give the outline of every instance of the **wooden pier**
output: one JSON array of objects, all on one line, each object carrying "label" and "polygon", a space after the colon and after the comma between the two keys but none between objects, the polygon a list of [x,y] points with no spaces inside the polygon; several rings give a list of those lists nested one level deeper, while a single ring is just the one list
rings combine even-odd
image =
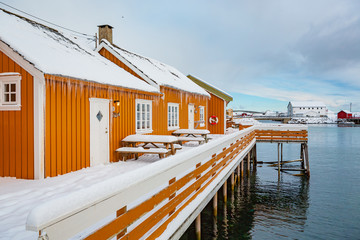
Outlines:
[{"label": "wooden pier", "polygon": [[[257,142],[277,143],[277,156],[278,162],[264,162],[271,165],[270,166],[277,167],[278,172],[282,171],[287,172],[300,172],[300,174],[295,174],[299,176],[304,175],[310,177],[310,170],[308,150],[308,134],[307,130],[281,130],[256,130],[256,136]],[[283,143],[300,143],[300,159],[295,160],[283,161]],[[300,162],[301,166],[300,168],[288,168],[284,166],[288,163],[294,163],[296,162]]]},{"label": "wooden pier", "polygon": [[[244,176],[250,176],[251,163],[256,170],[256,164],[261,162],[257,161],[256,142],[278,143],[278,161],[274,163],[280,171],[292,171],[282,166],[290,161],[282,161],[282,143],[301,143],[300,160],[305,173],[310,174],[307,149],[307,132],[305,127],[270,125],[253,126],[223,137],[220,141],[214,140],[193,149],[152,164],[151,172],[144,167],[131,173],[122,175],[112,180],[112,190],[103,196],[99,196],[91,202],[87,201],[84,205],[74,206],[71,212],[67,209],[62,209],[63,205],[59,205],[57,199],[44,203],[31,211],[27,219],[27,229],[39,232],[39,239],[63,239],[79,235],[86,239],[109,239],[115,237],[119,239],[179,239],[191,224],[195,221],[197,239],[201,239],[201,212],[209,202],[213,200],[214,218],[217,218],[217,208],[218,194],[220,188],[226,202],[228,193],[227,182],[231,183],[230,191],[234,191],[234,187],[237,181],[240,182]],[[103,186],[92,186],[88,189],[84,189],[84,194],[80,191],[72,195],[64,196],[61,202],[71,202],[73,198],[82,196],[94,187],[94,192],[101,188],[110,188],[105,182]],[[94,228],[94,224],[99,222],[114,213],[116,218]],[[52,209],[50,218],[44,209]],[[91,226],[91,230],[86,232]]]}]

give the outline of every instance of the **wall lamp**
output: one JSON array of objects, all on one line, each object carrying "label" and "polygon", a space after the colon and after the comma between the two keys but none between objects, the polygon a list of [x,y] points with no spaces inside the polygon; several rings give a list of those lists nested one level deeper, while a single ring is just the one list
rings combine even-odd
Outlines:
[{"label": "wall lamp", "polygon": [[116,118],[120,116],[120,113],[119,112],[115,112],[115,106],[120,106],[120,101],[118,100],[114,100],[113,113],[113,117]]}]

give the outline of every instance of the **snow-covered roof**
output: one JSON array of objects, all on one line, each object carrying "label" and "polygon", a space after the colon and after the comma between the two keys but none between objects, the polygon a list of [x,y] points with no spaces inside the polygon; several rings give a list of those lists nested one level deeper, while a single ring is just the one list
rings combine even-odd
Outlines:
[{"label": "snow-covered roof", "polygon": [[326,106],[323,102],[317,101],[291,101],[288,103],[292,105],[292,107],[326,107]]},{"label": "snow-covered roof", "polygon": [[169,87],[181,90],[192,93],[200,94],[211,97],[204,89],[200,87],[175,68],[159,61],[136,54],[131,52],[109,43],[107,40],[103,39],[99,45],[98,50],[101,50],[103,47],[108,50],[131,69],[146,81],[150,84]]},{"label": "snow-covered roof", "polygon": [[16,52],[42,72],[48,74],[65,76],[79,79],[128,88],[141,90],[151,92],[158,92],[158,90],[152,86],[137,78],[120,68],[110,61],[102,57],[100,54],[86,46],[83,46],[58,31],[33,21],[0,9],[0,40]]},{"label": "snow-covered roof", "polygon": [[229,102],[233,100],[233,98],[231,95],[224,91],[209,83],[204,80],[194,76],[190,75],[186,76],[189,78],[198,85],[206,90],[219,97]]},{"label": "snow-covered roof", "polygon": [[347,110],[341,110],[340,113],[342,111],[348,114],[352,114],[353,113]]}]

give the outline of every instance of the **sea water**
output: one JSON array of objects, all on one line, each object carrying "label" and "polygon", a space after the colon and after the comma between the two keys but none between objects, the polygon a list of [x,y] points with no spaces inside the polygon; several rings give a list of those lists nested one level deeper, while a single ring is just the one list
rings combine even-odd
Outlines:
[{"label": "sea water", "polygon": [[[259,164],[236,185],[234,193],[229,188],[227,205],[223,203],[222,190],[218,195],[218,217],[214,221],[211,201],[201,214],[202,239],[354,239],[360,239],[360,127],[339,127],[335,125],[309,126],[309,140],[310,178],[297,176],[287,173],[281,173],[280,178],[274,167],[270,167],[266,164]],[[257,143],[257,149],[258,161],[277,161],[277,143]],[[299,159],[300,153],[300,144],[284,144],[284,160],[292,160]],[[193,223],[181,239],[195,239],[195,231]],[[299,167],[298,163],[289,164],[292,168]]]}]

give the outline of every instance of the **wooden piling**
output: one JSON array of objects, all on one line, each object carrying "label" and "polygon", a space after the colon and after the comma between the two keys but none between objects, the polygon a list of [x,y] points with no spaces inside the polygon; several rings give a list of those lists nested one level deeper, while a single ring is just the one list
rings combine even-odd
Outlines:
[{"label": "wooden piling", "polygon": [[240,173],[241,175],[240,170],[241,172],[240,167],[240,163],[237,167],[237,180],[239,183],[240,179]]},{"label": "wooden piling", "polygon": [[283,162],[283,143],[281,143],[280,147],[281,145],[281,165],[278,166],[281,168],[282,168]]},{"label": "wooden piling", "polygon": [[217,218],[217,204],[218,200],[217,202],[218,197],[218,193],[216,192],[213,198],[213,214],[214,218]]},{"label": "wooden piling", "polygon": [[278,164],[278,174],[280,177],[280,143],[279,142],[277,146],[277,150]]},{"label": "wooden piling", "polygon": [[231,177],[231,187],[232,193],[234,191],[235,183],[234,176],[235,178],[234,173],[235,172],[232,172]]},{"label": "wooden piling", "polygon": [[243,177],[244,169],[244,159],[242,159],[241,162],[240,166],[241,170],[241,179]]},{"label": "wooden piling", "polygon": [[195,223],[196,233],[196,238],[197,240],[201,240],[201,212],[196,219]]},{"label": "wooden piling", "polygon": [[250,152],[248,152],[247,159],[247,170],[249,174],[250,171]]},{"label": "wooden piling", "polygon": [[253,148],[254,150],[254,162],[256,166],[257,164],[257,150],[256,145],[257,147],[256,142]]},{"label": "wooden piling", "polygon": [[300,159],[302,160],[301,165],[303,169],[305,169],[304,158],[304,143],[301,143],[300,150]]},{"label": "wooden piling", "polygon": [[308,148],[307,143],[304,144],[305,156],[306,172],[307,176],[310,177],[310,168],[309,163]]},{"label": "wooden piling", "polygon": [[223,189],[224,202],[226,205],[227,201],[227,180],[224,182]]}]

